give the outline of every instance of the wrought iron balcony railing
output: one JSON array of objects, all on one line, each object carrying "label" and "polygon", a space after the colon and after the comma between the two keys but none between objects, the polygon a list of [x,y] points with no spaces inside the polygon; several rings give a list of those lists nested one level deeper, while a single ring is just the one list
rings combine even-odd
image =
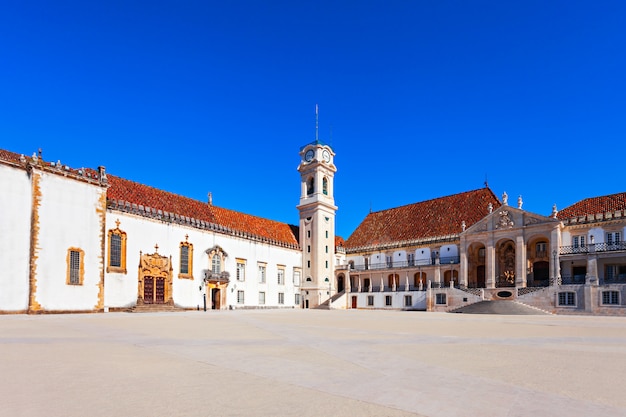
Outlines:
[{"label": "wrought iron balcony railing", "polygon": [[620,241],[622,242],[604,243],[599,243],[582,245],[570,246],[560,246],[560,255],[579,254],[583,254],[597,252],[624,251],[626,251],[626,241]]},{"label": "wrought iron balcony railing", "polygon": [[367,265],[354,265],[350,264],[350,269],[355,271],[372,270],[381,270],[405,268],[436,265],[438,260],[440,265],[454,265],[460,263],[460,257],[456,256],[457,257],[445,257],[429,259],[416,260],[387,262],[381,263],[375,263]]}]

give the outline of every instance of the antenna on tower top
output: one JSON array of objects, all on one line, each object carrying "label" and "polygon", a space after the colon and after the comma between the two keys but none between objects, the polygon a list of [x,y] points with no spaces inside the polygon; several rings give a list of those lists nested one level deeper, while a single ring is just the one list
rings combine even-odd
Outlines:
[{"label": "antenna on tower top", "polygon": [[319,141],[319,117],[318,104],[316,104],[315,109],[315,114],[316,118],[315,123],[315,140],[317,144]]}]

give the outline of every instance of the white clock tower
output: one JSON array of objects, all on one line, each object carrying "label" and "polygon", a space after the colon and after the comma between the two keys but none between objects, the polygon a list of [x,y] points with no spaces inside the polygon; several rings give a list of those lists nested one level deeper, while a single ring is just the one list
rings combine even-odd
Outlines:
[{"label": "white clock tower", "polygon": [[335,243],[335,213],[337,209],[334,203],[334,190],[333,181],[336,170],[334,163],[335,154],[331,147],[319,140],[315,141],[302,147],[300,151],[301,161],[298,167],[301,177],[301,193],[298,208],[300,215],[300,243],[303,253],[301,296],[304,308],[313,308],[328,300],[333,291]]}]

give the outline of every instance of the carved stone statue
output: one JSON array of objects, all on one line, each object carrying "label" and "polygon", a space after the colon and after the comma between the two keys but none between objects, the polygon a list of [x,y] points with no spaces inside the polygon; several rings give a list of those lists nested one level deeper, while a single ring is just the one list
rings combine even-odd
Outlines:
[{"label": "carved stone statue", "polygon": [[488,205],[488,212],[490,215],[493,211],[493,205],[494,204],[490,203]]},{"label": "carved stone statue", "polygon": [[502,197],[502,204],[504,205],[508,205],[508,195],[505,190],[505,192],[503,192]]},{"label": "carved stone statue", "polygon": [[523,202],[522,200],[522,196],[520,195],[519,194],[517,202],[518,206],[518,209],[522,209]]}]

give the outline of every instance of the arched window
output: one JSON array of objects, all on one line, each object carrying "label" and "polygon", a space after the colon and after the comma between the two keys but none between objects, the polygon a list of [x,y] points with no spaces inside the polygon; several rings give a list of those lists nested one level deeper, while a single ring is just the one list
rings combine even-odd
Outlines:
[{"label": "arched window", "polygon": [[217,274],[221,272],[221,256],[217,253],[213,255],[212,259],[211,272]]},{"label": "arched window", "polygon": [[418,288],[421,282],[422,286],[426,286],[427,282],[427,277],[426,272],[418,272],[414,274],[414,286]]},{"label": "arched window", "polygon": [[310,195],[314,193],[314,178],[312,177],[307,180],[307,195]]},{"label": "arched window", "polygon": [[324,195],[328,195],[328,180],[325,176],[323,179],[323,193]]}]

